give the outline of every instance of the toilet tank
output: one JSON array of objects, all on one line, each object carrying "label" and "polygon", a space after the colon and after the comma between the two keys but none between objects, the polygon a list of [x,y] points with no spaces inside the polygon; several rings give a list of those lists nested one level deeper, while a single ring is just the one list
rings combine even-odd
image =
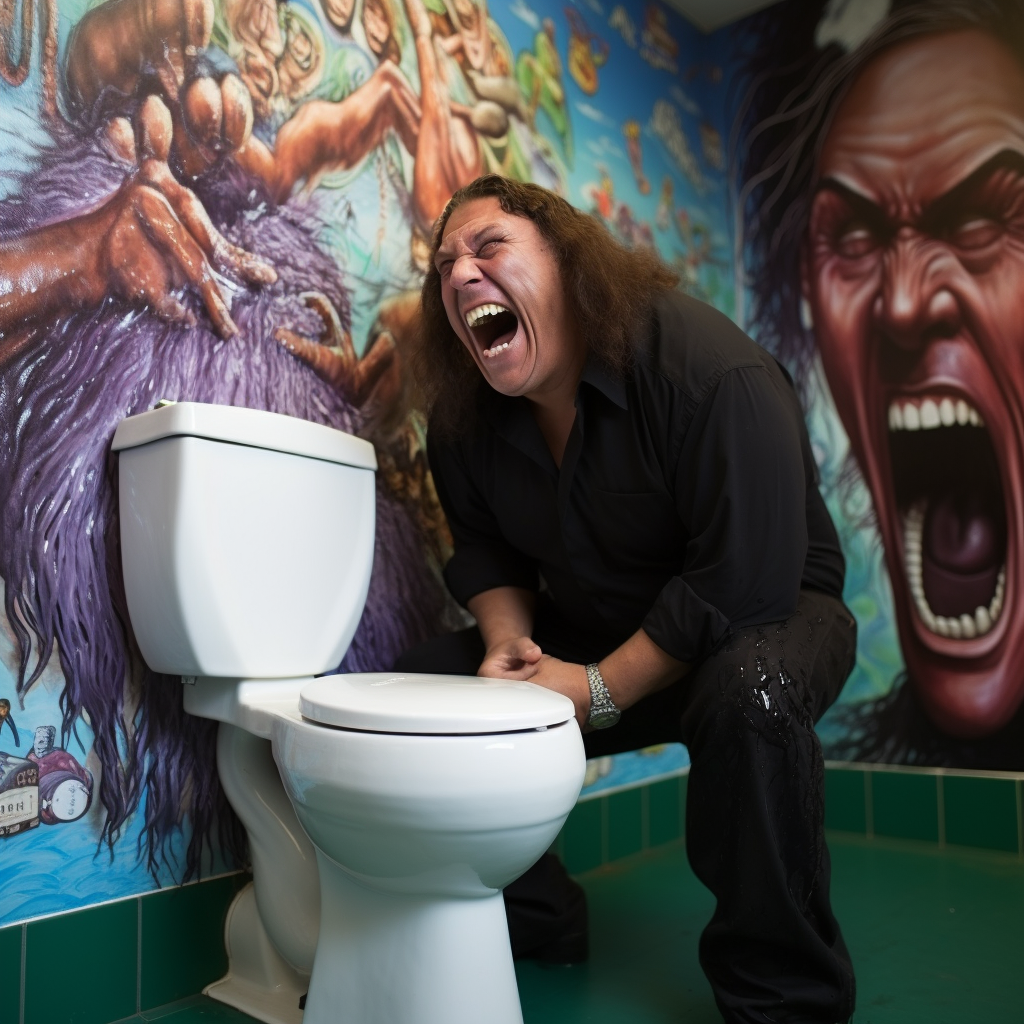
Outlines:
[{"label": "toilet tank", "polygon": [[335,669],[349,647],[365,602],[374,557],[376,453],[368,442],[322,425],[260,410],[179,402],[123,420],[115,432],[112,449],[118,451],[122,563],[130,621],[144,659],[154,671],[170,674],[260,679],[295,678]]}]

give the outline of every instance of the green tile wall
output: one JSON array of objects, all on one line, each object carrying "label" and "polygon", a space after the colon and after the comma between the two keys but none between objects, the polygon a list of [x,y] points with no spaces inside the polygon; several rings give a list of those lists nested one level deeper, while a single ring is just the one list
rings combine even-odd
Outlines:
[{"label": "green tile wall", "polygon": [[867,816],[865,794],[865,775],[864,771],[833,768],[827,768],[825,774],[825,819],[826,827],[835,830],[865,834],[867,830]]},{"label": "green tile wall", "polygon": [[675,840],[683,834],[683,812],[686,782],[688,777],[684,775],[655,782],[646,788],[648,804],[648,846],[657,846]]},{"label": "green tile wall", "polygon": [[[236,892],[249,880],[246,875],[238,874],[36,920],[0,929],[0,1024],[110,1024],[154,1007],[195,994],[226,971],[227,963],[222,934],[227,910]],[[23,1006],[21,981],[23,961],[25,974]]]},{"label": "green tile wall", "polygon": [[937,778],[934,774],[886,771],[870,772],[873,833],[878,836],[939,842],[939,807]]},{"label": "green tile wall", "polygon": [[826,769],[826,826],[831,829],[882,837],[920,840],[1006,852],[1024,857],[1024,778],[1007,775],[992,777],[980,774],[928,769],[900,769],[832,763]]},{"label": "green tile wall", "polygon": [[1012,852],[1018,852],[1018,784],[1017,780],[945,775],[942,780],[945,818],[945,842]]},{"label": "green tile wall", "polygon": [[140,1009],[145,1010],[177,1000],[201,991],[204,986],[224,975],[228,966],[223,937],[227,910],[245,877],[235,875],[177,889],[170,889],[151,895],[141,901]]},{"label": "green tile wall", "polygon": [[598,866],[603,862],[605,797],[578,803],[573,809],[563,827],[560,838],[560,853],[567,870],[572,873],[579,873]]},{"label": "green tile wall", "polygon": [[[825,817],[827,829],[875,837],[946,843],[1005,852],[1024,857],[1024,779],[1011,776],[989,777],[980,774],[829,762],[825,772]],[[579,873],[645,849],[677,840],[684,835],[687,773],[637,787],[589,797],[576,806],[554,846],[572,873]]]},{"label": "green tile wall", "polygon": [[137,1006],[138,900],[125,900],[28,923],[26,937],[26,974],[24,1024],[106,1024],[134,1014]]},{"label": "green tile wall", "polygon": [[22,952],[22,925],[17,925],[0,929],[0,1024],[20,1024],[21,974]]},{"label": "green tile wall", "polygon": [[643,787],[637,787],[612,794],[607,798],[608,838],[606,860],[611,861],[639,852],[643,847]]}]

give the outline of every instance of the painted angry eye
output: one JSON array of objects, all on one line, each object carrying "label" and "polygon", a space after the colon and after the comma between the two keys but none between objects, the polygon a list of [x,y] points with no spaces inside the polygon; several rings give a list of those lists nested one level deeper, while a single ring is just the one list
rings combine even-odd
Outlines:
[{"label": "painted angry eye", "polygon": [[870,254],[879,248],[879,239],[868,225],[862,222],[848,222],[837,234],[833,243],[834,248],[838,255],[845,259],[858,259]]},{"label": "painted angry eye", "polygon": [[986,217],[975,217],[964,220],[956,225],[949,234],[950,241],[958,248],[970,251],[984,249],[999,240],[1003,233],[1003,225],[996,220]]}]

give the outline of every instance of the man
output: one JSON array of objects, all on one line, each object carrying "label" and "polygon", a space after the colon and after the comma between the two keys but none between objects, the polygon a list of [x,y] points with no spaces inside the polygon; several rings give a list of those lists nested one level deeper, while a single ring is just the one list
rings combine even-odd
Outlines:
[{"label": "man", "polygon": [[[598,223],[545,189],[488,175],[455,193],[439,222],[422,298],[425,324],[420,381],[432,401],[429,457],[456,546],[445,575],[451,592],[476,618],[478,627],[430,642],[402,656],[399,668],[531,680],[572,698],[590,757],[677,739],[688,745],[691,759],[686,832],[691,865],[719,902],[700,944],[701,960],[727,1022],[845,1021],[853,1011],[854,979],[846,948],[829,904],[829,860],[823,837],[823,761],[812,724],[836,697],[853,664],[856,626],[840,599],[845,564],[817,486],[799,401],[780,366],[716,310],[672,291],[674,279],[650,253],[623,249]],[[585,912],[572,884],[548,857],[506,893],[514,953],[562,961],[584,957]]]},{"label": "man", "polygon": [[871,497],[891,579],[897,630],[909,682],[872,707],[838,756],[979,768],[1018,769],[1024,766],[1024,677],[1019,668],[1024,651],[1024,479],[1024,363],[1020,338],[1024,299],[1024,4],[1019,0],[906,0],[850,40],[826,10],[820,20],[805,4],[773,11],[781,50],[762,36],[761,52],[774,67],[749,66],[754,102],[747,121],[748,237],[754,256],[754,327],[761,342],[791,361],[817,345],[835,404]]}]

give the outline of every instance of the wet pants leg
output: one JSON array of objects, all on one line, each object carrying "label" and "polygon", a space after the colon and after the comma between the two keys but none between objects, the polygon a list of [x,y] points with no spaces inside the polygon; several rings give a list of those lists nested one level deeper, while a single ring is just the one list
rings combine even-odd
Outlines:
[{"label": "wet pants leg", "polygon": [[686,814],[687,853],[694,872],[717,898],[716,910],[700,941],[700,960],[726,1022],[824,1024],[847,1020],[854,1008],[854,977],[849,955],[830,905],[830,859],[824,839],[824,764],[813,724],[836,698],[852,667],[857,629],[841,603],[815,592],[803,592],[797,612],[783,623],[738,630],[684,681],[680,732],[691,758]]}]

